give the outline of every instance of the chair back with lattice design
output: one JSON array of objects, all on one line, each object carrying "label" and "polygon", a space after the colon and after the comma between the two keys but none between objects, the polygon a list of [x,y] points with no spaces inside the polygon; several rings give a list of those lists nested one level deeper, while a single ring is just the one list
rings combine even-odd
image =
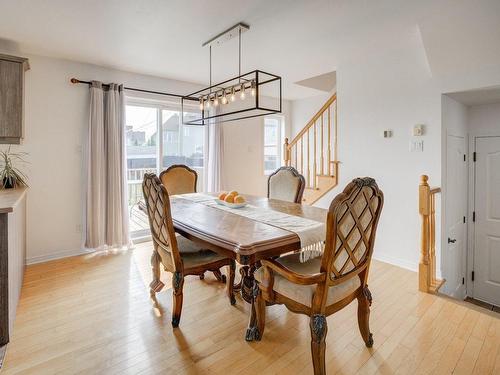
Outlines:
[{"label": "chair back with lattice design", "polygon": [[[372,255],[376,231],[383,204],[383,193],[378,187],[374,179],[367,177],[363,178],[357,178],[347,185],[343,192],[338,195],[330,205],[327,222],[327,235],[324,254],[322,262],[322,271],[326,271],[330,276],[330,281],[335,284],[345,278],[354,276],[368,268]],[[366,283],[367,271],[364,275]]]},{"label": "chair back with lattice design", "polygon": [[159,177],[162,183],[165,187],[169,195],[173,195],[191,193],[195,193],[196,191],[197,180],[198,176],[196,171],[192,169],[185,165],[179,165],[173,165],[168,168],[160,173]]},{"label": "chair back with lattice design", "polygon": [[150,229],[155,248],[163,250],[163,256],[166,252],[171,259],[164,263],[165,266],[170,265],[175,269],[169,271],[175,271],[181,267],[180,256],[178,251],[176,238],[172,220],[169,197],[166,189],[156,175],[151,173],[144,174],[142,186],[144,198],[146,203],[146,209],[150,225]]}]

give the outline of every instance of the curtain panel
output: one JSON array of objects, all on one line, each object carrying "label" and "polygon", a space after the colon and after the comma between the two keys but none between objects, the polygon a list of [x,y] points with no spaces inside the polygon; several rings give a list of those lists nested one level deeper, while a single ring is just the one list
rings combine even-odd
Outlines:
[{"label": "curtain panel", "polygon": [[205,169],[206,172],[205,187],[206,192],[220,192],[223,188],[223,169],[224,147],[224,143],[223,124],[216,120],[210,122],[207,126],[206,148]]},{"label": "curtain panel", "polygon": [[130,242],[128,223],[128,218],[126,174],[125,135],[125,101],[123,89],[123,85],[109,84],[109,88],[104,89],[101,82],[93,81],[90,87],[90,113],[84,162],[86,169],[85,204],[85,232],[84,247],[90,249],[98,249],[128,246]]}]

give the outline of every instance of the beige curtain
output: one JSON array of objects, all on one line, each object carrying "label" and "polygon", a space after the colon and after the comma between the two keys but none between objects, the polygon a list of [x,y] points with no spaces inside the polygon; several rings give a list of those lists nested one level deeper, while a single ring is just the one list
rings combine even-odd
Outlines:
[{"label": "beige curtain", "polygon": [[215,121],[211,121],[207,127],[206,148],[205,169],[206,173],[205,188],[206,192],[220,192],[223,188],[223,168],[224,146],[223,124],[218,122],[216,118]]},{"label": "beige curtain", "polygon": [[128,223],[128,211],[126,197],[126,175],[124,128],[125,114],[123,85],[110,84],[108,89],[104,89],[101,82],[93,81],[90,87],[90,114],[85,157],[86,166],[85,217],[85,234],[84,247],[92,249],[97,249],[128,246],[130,242]]}]

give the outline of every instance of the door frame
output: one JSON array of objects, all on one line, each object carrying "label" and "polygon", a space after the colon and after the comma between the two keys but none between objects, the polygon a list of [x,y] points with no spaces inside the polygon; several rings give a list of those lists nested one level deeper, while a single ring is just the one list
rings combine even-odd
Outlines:
[{"label": "door frame", "polygon": [[[466,155],[466,174],[465,178],[469,186],[470,172],[469,174],[470,156],[472,154],[469,149],[470,137],[468,133],[462,134],[456,134],[455,132],[451,132],[447,129],[445,133],[444,146],[442,152],[442,157],[445,161],[444,166],[442,163],[442,183],[443,187],[442,191],[441,214],[441,226],[440,230],[441,238],[440,260],[441,270],[441,277],[444,277],[443,270],[449,266],[445,261],[447,258],[443,256],[444,253],[448,246],[448,228],[447,211],[446,209],[448,197],[448,160],[447,156],[448,152],[448,136],[463,137],[464,139],[465,147],[464,151]],[[464,252],[465,272],[468,273],[469,227],[469,222],[468,217],[472,215],[469,212],[469,194],[470,190],[467,186],[465,197],[465,214],[467,218],[465,225],[466,225],[464,236],[465,236],[464,245],[466,248]],[[464,296],[457,296],[453,295],[452,297],[459,299],[465,298],[468,294],[468,279],[466,275],[465,280],[465,284],[461,289]]]},{"label": "door frame", "polygon": [[474,271],[475,237],[475,224],[472,219],[473,213],[475,210],[475,165],[472,159],[473,153],[475,150],[476,138],[500,137],[500,130],[482,131],[474,131],[473,124],[469,132],[469,145],[468,150],[469,160],[468,164],[469,170],[469,177],[467,221],[467,264],[466,291],[467,296],[474,298],[473,291],[472,271]]}]

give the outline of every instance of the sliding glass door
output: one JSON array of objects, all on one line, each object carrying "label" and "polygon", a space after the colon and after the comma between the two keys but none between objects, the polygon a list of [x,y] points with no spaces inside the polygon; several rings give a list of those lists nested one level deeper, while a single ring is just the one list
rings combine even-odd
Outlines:
[{"label": "sliding glass door", "polygon": [[203,191],[204,169],[204,150],[205,130],[205,126],[184,125],[181,120],[179,111],[166,110],[162,110],[162,157],[161,161],[162,169],[166,169],[172,165],[179,164],[183,164],[188,166],[196,171],[198,175],[198,180],[197,191]]},{"label": "sliding glass door", "polygon": [[158,174],[163,170],[174,164],[185,164],[198,172],[198,191],[203,191],[204,171],[204,159],[205,127],[182,124],[180,109],[177,105],[164,103],[141,101],[135,99],[128,101],[126,108],[126,143],[128,199],[131,237],[136,239],[149,235],[149,225],[147,217],[139,208],[143,199],[142,190],[142,181],[144,174],[150,172]]}]

